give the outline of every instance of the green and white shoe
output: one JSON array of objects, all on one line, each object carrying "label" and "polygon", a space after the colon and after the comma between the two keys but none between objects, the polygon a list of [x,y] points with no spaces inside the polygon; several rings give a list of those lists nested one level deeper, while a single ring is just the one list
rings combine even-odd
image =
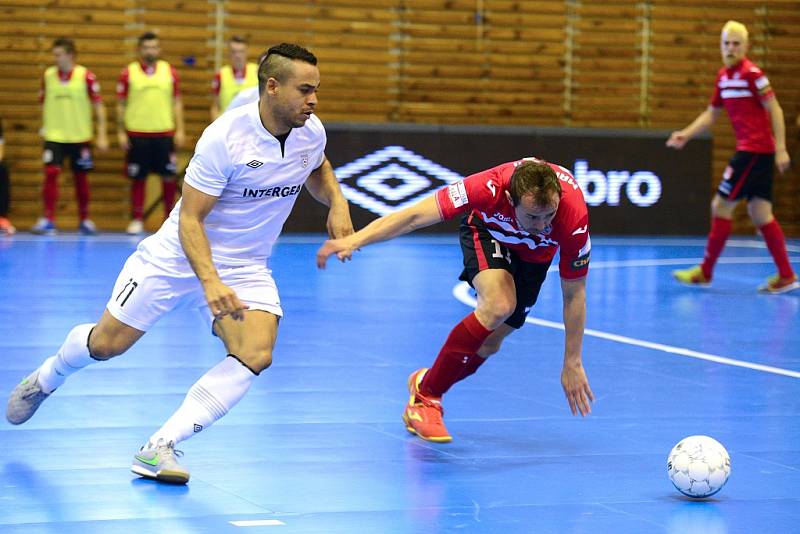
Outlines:
[{"label": "green and white shoe", "polygon": [[165,442],[160,438],[157,444],[147,443],[135,454],[131,468],[132,472],[143,477],[163,482],[175,484],[185,484],[189,481],[190,475],[189,471],[180,465],[176,459],[184,453],[174,450],[174,441]]},{"label": "green and white shoe", "polygon": [[32,417],[43,401],[51,395],[43,392],[38,382],[38,376],[39,370],[38,368],[20,382],[11,393],[8,400],[6,416],[7,420],[12,424],[17,425],[22,424]]}]

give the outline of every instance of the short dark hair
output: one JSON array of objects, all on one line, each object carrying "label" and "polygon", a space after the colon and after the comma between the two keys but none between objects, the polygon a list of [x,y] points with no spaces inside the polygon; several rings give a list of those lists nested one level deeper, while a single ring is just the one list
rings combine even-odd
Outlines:
[{"label": "short dark hair", "polygon": [[74,40],[63,36],[55,39],[50,49],[58,47],[63,48],[66,53],[73,55],[75,55],[76,51]]},{"label": "short dark hair", "polygon": [[236,34],[238,35],[232,35],[229,40],[229,43],[239,43],[247,45],[248,41],[246,37]]},{"label": "short dark hair", "polygon": [[555,172],[545,161],[524,161],[515,169],[510,180],[509,191],[514,206],[518,206],[523,196],[533,195],[535,202],[541,206],[551,205],[553,195],[560,197],[562,190],[560,181]]},{"label": "short dark hair", "polygon": [[285,61],[286,59],[303,61],[312,65],[317,65],[317,59],[315,55],[299,45],[287,43],[282,43],[268,49],[265,59],[261,62],[258,72],[259,94],[262,94],[270,77],[274,78],[282,82],[287,78],[290,67],[290,62]]},{"label": "short dark hair", "polygon": [[144,41],[154,40],[158,40],[159,36],[155,33],[151,31],[149,31],[144,33],[139,36],[137,42],[137,46],[141,46]]}]

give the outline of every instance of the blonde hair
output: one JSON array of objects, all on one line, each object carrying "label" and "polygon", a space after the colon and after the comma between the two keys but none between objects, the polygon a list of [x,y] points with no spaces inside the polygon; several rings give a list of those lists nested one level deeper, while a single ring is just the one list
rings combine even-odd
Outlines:
[{"label": "blonde hair", "polygon": [[733,20],[728,20],[725,24],[722,29],[721,33],[729,33],[731,32],[739,34],[743,36],[745,40],[748,40],[748,31],[745,25],[737,21]]}]

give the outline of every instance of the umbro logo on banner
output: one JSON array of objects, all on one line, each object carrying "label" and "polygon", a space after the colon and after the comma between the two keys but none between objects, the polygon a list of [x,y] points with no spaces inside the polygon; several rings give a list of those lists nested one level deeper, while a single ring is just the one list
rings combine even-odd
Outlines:
[{"label": "umbro logo on banner", "polygon": [[253,160],[246,164],[249,167],[254,169],[259,167],[263,165],[263,162],[255,160]]},{"label": "umbro logo on banner", "polygon": [[388,146],[335,169],[344,196],[351,202],[379,215],[384,215],[411,205],[442,187],[463,179],[459,174],[419,155],[401,146]]}]

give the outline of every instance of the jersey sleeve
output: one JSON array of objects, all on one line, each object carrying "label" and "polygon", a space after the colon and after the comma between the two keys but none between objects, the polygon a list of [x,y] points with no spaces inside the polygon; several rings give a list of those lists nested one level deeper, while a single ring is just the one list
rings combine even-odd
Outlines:
[{"label": "jersey sleeve", "polygon": [[196,146],[194,155],[186,168],[184,181],[197,190],[212,196],[219,197],[227,185],[232,173],[233,168],[224,138],[207,129],[201,137]]},{"label": "jersey sleeve", "polygon": [[127,67],[121,73],[118,79],[116,90],[116,92],[118,99],[123,100],[127,99],[129,86],[129,71]]},{"label": "jersey sleeve", "polygon": [[715,80],[714,85],[714,89],[710,103],[711,106],[715,108],[721,108],[724,106],[719,85],[719,81],[720,77],[718,74]]},{"label": "jersey sleeve", "polygon": [[91,102],[95,103],[102,102],[102,97],[100,93],[100,85],[94,73],[93,73],[87,69],[85,79],[87,87],[88,95]]},{"label": "jersey sleeve", "polygon": [[211,93],[215,96],[219,96],[221,84],[221,78],[220,71],[217,71],[214,76],[211,83]]},{"label": "jersey sleeve", "polygon": [[563,235],[559,240],[560,251],[559,270],[561,278],[571,280],[582,278],[588,274],[591,246],[591,241],[589,232],[588,213],[584,212],[582,216],[573,218],[573,222],[565,225]]},{"label": "jersey sleeve", "polygon": [[489,202],[494,202],[496,195],[502,193],[494,168],[471,175],[438,190],[435,197],[441,214],[444,220],[449,220],[467,212],[475,207],[479,207]]},{"label": "jersey sleeve", "polygon": [[760,68],[753,66],[748,73],[748,83],[753,94],[757,94],[760,100],[764,102],[775,96],[775,94],[767,77]]},{"label": "jersey sleeve", "polygon": [[178,99],[181,95],[180,88],[180,79],[177,70],[170,64],[170,69],[173,81],[173,97]]}]

